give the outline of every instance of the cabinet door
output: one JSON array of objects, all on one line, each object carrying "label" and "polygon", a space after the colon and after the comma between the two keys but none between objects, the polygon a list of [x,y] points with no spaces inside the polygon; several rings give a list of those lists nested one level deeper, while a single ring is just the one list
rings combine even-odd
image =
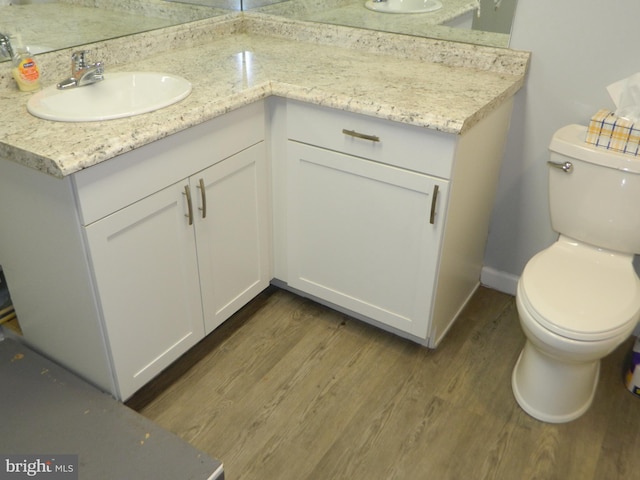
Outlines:
[{"label": "cabinet door", "polygon": [[288,142],[288,209],[289,285],[319,298],[420,338],[426,338],[438,264],[439,248],[443,230],[448,182],[418,173],[294,142]]},{"label": "cabinet door", "polygon": [[185,191],[186,181],[162,190],[90,225],[85,228],[100,302],[103,312],[107,338],[117,379],[121,399],[125,399],[161,371],[204,336],[193,226],[188,225]]},{"label": "cabinet door", "polygon": [[261,142],[205,170],[191,179],[195,193],[194,202],[197,206],[195,226],[206,333],[210,332],[267,287],[271,278],[269,272],[269,212],[266,159],[264,152],[264,144]]}]

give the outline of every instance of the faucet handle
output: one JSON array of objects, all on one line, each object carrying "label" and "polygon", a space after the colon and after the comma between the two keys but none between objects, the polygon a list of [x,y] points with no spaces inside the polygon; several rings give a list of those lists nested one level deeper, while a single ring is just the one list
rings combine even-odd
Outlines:
[{"label": "faucet handle", "polygon": [[87,67],[86,58],[86,54],[90,52],[86,50],[80,50],[72,52],[71,61],[71,69],[74,74],[79,71]]}]

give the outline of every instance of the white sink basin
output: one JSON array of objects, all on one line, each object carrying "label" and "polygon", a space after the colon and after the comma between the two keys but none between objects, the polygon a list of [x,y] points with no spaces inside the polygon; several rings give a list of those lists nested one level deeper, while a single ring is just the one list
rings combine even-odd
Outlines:
[{"label": "white sink basin", "polygon": [[28,100],[27,109],[32,115],[49,120],[68,122],[79,122],[107,120],[128,117],[160,109],[186,98],[191,93],[191,84],[183,78],[174,75],[151,72],[128,72],[110,73],[106,72],[103,81],[90,85],[70,89],[58,90],[55,84],[38,92]]},{"label": "white sink basin", "polygon": [[441,1],[437,0],[387,0],[379,2],[374,2],[373,0],[369,0],[365,3],[365,7],[376,12],[387,13],[396,13],[400,14],[405,13],[424,13],[438,10],[443,7]]}]

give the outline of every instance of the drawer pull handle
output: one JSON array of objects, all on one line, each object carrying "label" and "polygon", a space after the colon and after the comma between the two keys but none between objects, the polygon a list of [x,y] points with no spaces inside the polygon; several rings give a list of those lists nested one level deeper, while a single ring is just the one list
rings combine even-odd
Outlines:
[{"label": "drawer pull handle", "polygon": [[439,191],[439,187],[438,185],[434,185],[432,197],[431,207],[430,214],[430,224],[435,224],[435,220],[436,208],[437,198]]},{"label": "drawer pull handle", "polygon": [[184,188],[185,191],[183,193],[186,197],[187,202],[188,214],[184,214],[186,215],[184,216],[188,218],[188,225],[192,226],[193,222],[193,211],[191,195],[190,189],[188,185],[187,184]]},{"label": "drawer pull handle", "polygon": [[206,192],[203,178],[200,178],[198,187],[200,190],[202,207],[199,207],[199,210],[201,210],[203,219],[206,218],[207,210],[206,196]]},{"label": "drawer pull handle", "polygon": [[362,139],[369,140],[375,142],[380,142],[380,138],[378,136],[365,134],[357,132],[353,130],[342,129],[343,134]]}]

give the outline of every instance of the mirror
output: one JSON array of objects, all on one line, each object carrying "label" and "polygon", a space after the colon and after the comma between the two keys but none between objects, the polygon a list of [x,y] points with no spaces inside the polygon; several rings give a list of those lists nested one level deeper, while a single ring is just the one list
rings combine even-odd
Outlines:
[{"label": "mirror", "polygon": [[[11,36],[11,42],[15,48],[20,45],[28,46],[31,52],[35,54],[81,45],[207,18],[240,10],[240,0],[138,0],[0,0],[0,33]],[[0,55],[0,61],[8,61],[8,57]]]},{"label": "mirror", "polygon": [[[261,0],[244,0],[244,10],[251,10],[285,17],[293,19],[354,27],[431,38],[500,47],[508,47],[512,21],[517,0],[319,0],[292,0],[280,1],[271,5],[253,6],[254,2],[260,3]],[[404,13],[408,11],[417,11],[417,13]]]},{"label": "mirror", "polygon": [[[516,0],[363,0],[0,0],[0,33],[11,35],[16,46],[25,45],[35,54],[76,46],[207,18],[242,10],[248,10],[300,20],[324,23],[490,46],[507,47]],[[389,9],[403,9],[408,4],[425,3],[429,2],[442,3],[435,10],[424,13],[389,13],[375,10],[376,5]],[[0,62],[10,60],[0,55]],[[365,2],[374,5],[367,8]]]}]

